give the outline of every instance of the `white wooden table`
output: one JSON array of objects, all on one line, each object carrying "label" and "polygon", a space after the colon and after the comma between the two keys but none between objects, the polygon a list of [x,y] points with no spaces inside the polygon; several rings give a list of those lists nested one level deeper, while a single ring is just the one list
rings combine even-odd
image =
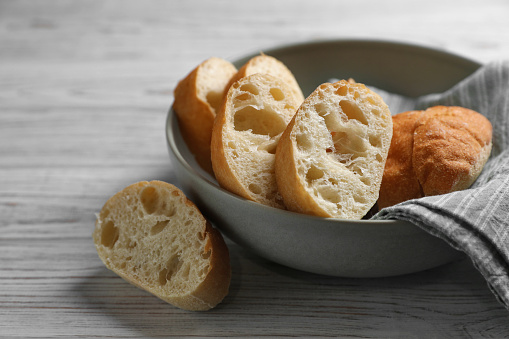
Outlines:
[{"label": "white wooden table", "polygon": [[164,124],[176,82],[202,61],[212,55],[229,59],[282,44],[319,39],[346,38],[389,39],[440,48],[483,62],[509,58],[509,3],[505,0],[463,1],[428,0],[419,2],[362,0],[358,1],[219,1],[0,1],[0,337],[39,337],[183,337],[312,336],[396,338],[444,338],[457,337],[498,338],[509,335],[509,312],[496,301],[483,279],[467,259],[412,275],[378,279],[349,279],[320,276],[289,269],[262,259],[229,242],[233,273],[230,293],[221,305],[207,313],[195,313],[179,310],[128,284],[106,269],[98,258],[91,237],[96,213],[109,196],[127,185],[142,180],[176,181],[166,147]]}]

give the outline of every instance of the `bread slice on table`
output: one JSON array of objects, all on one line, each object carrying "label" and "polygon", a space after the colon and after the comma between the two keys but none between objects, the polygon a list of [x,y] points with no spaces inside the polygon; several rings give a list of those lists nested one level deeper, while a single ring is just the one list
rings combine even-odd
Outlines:
[{"label": "bread slice on table", "polygon": [[284,208],[281,198],[277,190],[274,168],[275,152],[277,144],[281,135],[297,109],[298,100],[287,84],[283,80],[267,74],[258,73],[242,78],[233,84],[227,94],[225,102],[218,114],[214,124],[212,138],[211,149],[213,169],[218,183],[224,188],[244,198],[277,208]]},{"label": "bread slice on table", "polygon": [[208,223],[194,204],[175,186],[161,181],[133,183],[110,198],[105,204],[97,217],[93,238],[99,257],[108,268],[129,282],[151,293],[174,306],[187,310],[200,311],[215,307],[227,295],[231,276],[229,253],[221,234]]},{"label": "bread slice on table", "polygon": [[362,84],[342,80],[335,83],[322,84],[303,102],[282,136],[278,145],[276,155],[276,177],[279,190],[288,209],[298,212],[325,217],[348,219],[361,219],[377,201],[380,184],[392,136],[392,119],[389,109],[381,97]]},{"label": "bread slice on table", "polygon": [[265,55],[263,53],[252,58],[238,70],[238,71],[232,78],[227,86],[224,95],[226,96],[227,92],[231,85],[242,78],[253,74],[260,73],[269,74],[282,80],[287,83],[294,96],[300,105],[304,99],[304,96],[300,87],[296,79],[293,74],[284,63],[271,56]]},{"label": "bread slice on table", "polygon": [[[435,106],[422,111],[406,112],[393,116],[394,132],[392,144],[383,178],[378,205],[381,209],[408,200],[428,196],[444,194],[469,188],[480,174],[491,152],[492,144],[492,126],[488,119],[479,113],[463,107],[453,106]],[[413,128],[409,130],[404,122],[406,119]],[[407,184],[411,181],[414,188],[410,190]],[[399,152],[403,147],[406,152]]]},{"label": "bread slice on table", "polygon": [[194,156],[199,166],[208,172],[212,174],[212,169],[210,157],[210,142],[213,122],[217,111],[222,103],[224,91],[231,78],[236,74],[237,70],[233,64],[220,58],[213,57],[203,62],[191,72],[182,80],[178,84],[174,91],[174,98],[173,109],[177,115],[180,129],[183,137],[191,152]]}]

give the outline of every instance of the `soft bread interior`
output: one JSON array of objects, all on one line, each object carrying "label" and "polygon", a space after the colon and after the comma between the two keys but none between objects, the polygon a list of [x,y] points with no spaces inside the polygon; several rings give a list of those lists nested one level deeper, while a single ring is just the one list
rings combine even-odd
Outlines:
[{"label": "soft bread interior", "polygon": [[[142,182],[130,186],[111,198],[104,206],[98,216],[94,233],[94,241],[100,257],[107,267],[132,283],[179,307],[196,310],[214,307],[205,300],[200,301],[191,296],[205,280],[212,267],[210,259],[212,252],[206,226],[206,221],[197,208],[183,194],[180,190],[169,184],[157,182]],[[190,296],[191,301],[184,299]]]},{"label": "soft bread interior", "polygon": [[309,97],[304,102],[296,114],[291,136],[294,143],[295,164],[304,189],[324,215],[341,218],[359,219],[367,213],[377,200],[379,187],[392,134],[392,122],[389,109],[380,97],[363,85],[342,81],[332,84],[323,84]]},{"label": "soft bread interior", "polygon": [[[237,188],[235,192],[249,199],[274,207],[283,208],[282,200],[278,192],[274,170],[275,151],[280,137],[296,111],[298,102],[286,83],[279,79],[270,75],[258,73],[241,79],[232,85],[226,99],[224,107],[224,124],[219,126],[222,139],[221,146],[224,152],[222,156],[230,170],[227,175],[234,176],[241,188]],[[214,170],[220,184],[229,185],[220,173],[222,169],[215,169],[220,166],[221,162],[214,163],[213,155]]]}]

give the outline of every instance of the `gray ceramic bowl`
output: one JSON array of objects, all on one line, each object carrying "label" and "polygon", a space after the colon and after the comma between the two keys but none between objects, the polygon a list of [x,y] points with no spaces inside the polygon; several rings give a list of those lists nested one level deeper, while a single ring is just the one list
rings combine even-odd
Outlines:
[{"label": "gray ceramic bowl", "polygon": [[[460,253],[454,250],[441,240],[427,233],[411,223],[402,221],[351,221],[314,217],[268,207],[243,199],[220,188],[214,179],[199,168],[182,139],[174,112],[170,109],[166,128],[169,150],[180,187],[211,222],[233,241],[262,257],[293,268],[320,274],[347,277],[383,277],[411,273],[435,267],[452,261],[460,257]],[[417,46],[392,42],[357,40],[338,40],[306,43],[281,47],[264,51],[282,61],[291,69],[306,95],[312,92],[317,86],[331,78],[348,78],[392,92],[412,97],[445,90],[475,71],[480,65],[474,62],[445,52]],[[252,54],[233,62],[238,68],[254,55]]]}]

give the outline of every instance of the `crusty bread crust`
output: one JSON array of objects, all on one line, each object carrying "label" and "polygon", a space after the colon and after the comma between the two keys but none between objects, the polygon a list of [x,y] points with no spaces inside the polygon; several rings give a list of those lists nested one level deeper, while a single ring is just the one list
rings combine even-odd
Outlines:
[{"label": "crusty bread crust", "polygon": [[288,209],[293,211],[325,217],[348,219],[361,219],[376,202],[392,133],[392,121],[390,112],[387,106],[379,96],[361,84],[342,80],[333,84],[328,83],[320,86],[304,101],[281,137],[276,153],[276,177],[279,190]]},{"label": "crusty bread crust", "polygon": [[173,108],[178,118],[180,128],[183,138],[200,167],[212,174],[212,167],[210,157],[210,143],[213,123],[217,111],[222,103],[223,93],[230,79],[236,74],[237,70],[231,63],[220,58],[213,57],[204,61],[199,65],[183,79],[180,81],[174,91],[174,99]]},{"label": "crusty bread crust", "polygon": [[[427,196],[444,194],[468,188],[476,180],[490,155],[492,144],[492,125],[486,118],[477,112],[466,108],[454,106],[435,106],[424,111],[400,113],[394,116],[394,130],[393,139],[382,183],[378,204],[380,208],[390,206],[411,199]],[[408,123],[414,127],[406,131],[407,126],[403,122],[407,117],[413,120]],[[413,191],[404,188],[409,182],[413,183]],[[405,148],[405,152],[399,151]]]},{"label": "crusty bread crust", "polygon": [[217,180],[222,187],[244,198],[277,208],[285,208],[277,188],[274,164],[276,146],[282,133],[293,116],[297,108],[298,102],[288,85],[280,79],[267,74],[257,73],[243,78],[231,85],[224,103],[216,118],[213,128],[211,147],[213,169]]},{"label": "crusty bread crust", "polygon": [[414,172],[412,158],[414,133],[423,111],[407,111],[409,112],[400,113],[393,116],[393,135],[380,188],[378,203],[378,208],[382,208],[396,204],[400,202],[424,196],[421,186]]},{"label": "crusty bread crust", "polygon": [[229,253],[221,234],[208,223],[198,209],[179,189],[172,185],[161,181],[133,183],[110,198],[105,204],[97,217],[93,238],[99,257],[108,268],[132,284],[153,294],[163,300],[179,308],[196,311],[207,310],[216,306],[227,295],[231,277]]},{"label": "crusty bread crust", "polygon": [[257,73],[269,74],[282,80],[287,83],[290,89],[293,93],[299,105],[304,101],[304,96],[300,87],[292,72],[287,67],[285,64],[273,57],[261,53],[261,54],[252,58],[241,67],[238,71],[231,79],[225,89],[224,95],[225,97],[231,85],[242,78]]}]

